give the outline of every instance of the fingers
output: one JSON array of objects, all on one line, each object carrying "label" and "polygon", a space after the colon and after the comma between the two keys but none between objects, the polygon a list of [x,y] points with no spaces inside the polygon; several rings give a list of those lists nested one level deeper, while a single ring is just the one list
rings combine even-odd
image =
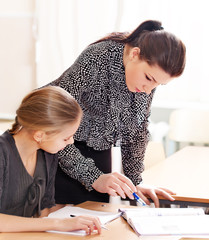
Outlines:
[{"label": "fingers", "polygon": [[116,196],[118,195],[122,197],[122,198],[126,198],[126,196],[127,196],[132,199],[133,199],[133,197],[132,192],[133,192],[130,188],[126,183],[122,181],[117,178],[114,178],[109,184],[109,191],[108,193],[112,196]]},{"label": "fingers", "polygon": [[98,231],[98,234],[101,234],[101,223],[99,219],[99,218],[88,216],[79,216],[78,218],[77,216],[78,223],[79,221],[80,229],[85,230],[86,234],[90,235],[92,233],[96,230]]},{"label": "fingers", "polygon": [[134,199],[133,195],[131,194],[134,192],[136,192],[136,188],[130,179],[119,173],[115,172],[116,173],[105,174],[101,175],[93,184],[92,186],[96,191],[104,193],[107,193],[112,196],[121,196],[122,198],[126,198],[127,195],[130,199]]},{"label": "fingers", "polygon": [[[152,200],[156,208],[158,208],[160,205],[159,200],[155,191],[155,189],[150,189],[146,191],[146,195],[150,197]],[[143,197],[142,198],[146,203],[149,202],[148,205],[150,205],[150,203],[148,199],[148,198],[143,195]],[[144,198],[146,198],[146,201],[143,199]]]},{"label": "fingers", "polygon": [[162,196],[166,199],[171,200],[169,201],[174,201],[175,199],[168,193],[163,190],[159,189],[154,190],[156,191],[151,191],[149,195],[152,200],[153,200],[155,207],[159,207],[160,206],[159,199],[157,195]]},{"label": "fingers", "polygon": [[170,189],[160,187],[158,188],[172,195],[176,195],[176,192],[171,191]]},{"label": "fingers", "polygon": [[124,188],[121,186],[117,184],[113,183],[112,183],[108,191],[109,191],[109,195],[114,196],[119,196],[124,199],[125,199],[127,194],[127,196],[131,194],[128,194],[130,193],[124,192]]},{"label": "fingers", "polygon": [[150,205],[150,202],[146,196],[144,195],[143,194],[141,191],[138,191],[137,193],[140,198],[148,205]]},{"label": "fingers", "polygon": [[157,188],[159,189],[156,189],[156,193],[161,196],[162,196],[166,199],[171,200],[169,201],[173,201],[176,199],[174,198],[170,195],[170,192],[171,192],[173,195],[173,193],[174,192],[169,191],[169,192],[168,192],[161,188]]},{"label": "fingers", "polygon": [[[119,194],[117,194],[117,193],[113,188],[109,188],[107,192],[110,196],[115,197],[119,196]],[[122,196],[122,198],[123,198],[123,197]]]},{"label": "fingers", "polygon": [[120,181],[126,184],[132,191],[132,192],[136,192],[136,187],[135,186],[130,179],[123,175],[117,172],[114,172],[113,175],[117,177]]},{"label": "fingers", "polygon": [[155,207],[159,207],[160,206],[158,196],[161,196],[168,200],[173,201],[175,200],[170,194],[174,195],[175,193],[172,191],[168,189],[164,188],[159,188],[151,186],[149,186],[141,184],[142,185],[138,185],[137,188],[139,197],[141,197],[146,203],[149,202],[148,198],[145,196],[147,196],[153,200]]},{"label": "fingers", "polygon": [[96,229],[99,235],[101,232],[101,223],[99,219],[99,218],[92,216],[78,216],[76,217],[60,219],[56,219],[54,227],[54,230],[61,231],[68,231],[83,230],[87,233],[85,234],[90,234],[94,232],[95,232]]}]

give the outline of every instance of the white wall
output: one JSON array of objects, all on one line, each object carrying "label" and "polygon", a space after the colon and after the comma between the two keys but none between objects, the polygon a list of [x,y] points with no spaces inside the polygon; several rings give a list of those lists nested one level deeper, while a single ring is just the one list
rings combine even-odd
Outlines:
[{"label": "white wall", "polygon": [[64,70],[70,66],[78,55],[87,45],[101,37],[113,31],[130,31],[137,27],[142,21],[149,19],[156,19],[162,21],[165,30],[173,32],[185,42],[187,49],[187,62],[184,74],[179,78],[165,86],[159,87],[156,93],[153,104],[154,107],[176,108],[182,104],[188,103],[192,106],[205,106],[209,109],[209,77],[207,56],[209,55],[209,37],[208,24],[209,20],[207,0],[193,0],[189,1],[183,0],[156,0],[56,0],[0,0],[1,7],[0,12],[1,42],[0,48],[1,54],[0,60],[1,64],[0,72],[1,90],[0,99],[2,104],[0,106],[0,114],[14,113],[17,105],[24,95],[30,90],[47,83],[59,77]]},{"label": "white wall", "polygon": [[10,117],[11,114],[15,114],[15,110],[25,94],[35,87],[35,42],[33,37],[32,28],[33,23],[34,1],[32,0],[0,0],[0,27],[1,31],[0,58],[0,103],[0,117]]}]

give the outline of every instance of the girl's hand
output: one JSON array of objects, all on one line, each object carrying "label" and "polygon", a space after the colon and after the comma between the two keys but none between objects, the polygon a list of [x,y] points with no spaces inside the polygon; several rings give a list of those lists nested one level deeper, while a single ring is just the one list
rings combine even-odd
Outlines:
[{"label": "girl's hand", "polygon": [[58,231],[70,231],[79,230],[83,230],[85,231],[87,235],[89,235],[95,231],[96,229],[99,235],[101,232],[101,223],[98,217],[89,216],[85,215],[87,216],[79,216],[71,218],[59,219],[58,218],[56,223],[55,223],[57,232]]},{"label": "girl's hand", "polygon": [[122,198],[126,198],[127,195],[130,199],[134,199],[133,194],[131,193],[136,192],[136,188],[130,179],[125,176],[124,175],[117,172],[113,172],[115,173],[104,174],[99,177],[93,184],[92,187],[97,191],[103,193],[107,193],[111,196],[121,196]]},{"label": "girl's hand", "polygon": [[63,231],[65,232],[77,230],[83,230],[87,233],[85,234],[90,234],[94,232],[95,230],[100,234],[101,232],[101,223],[99,219],[99,218],[91,216],[80,216],[69,218],[62,219],[58,218],[49,218],[45,217],[37,218],[29,218],[10,215],[0,213],[0,233],[3,232],[21,232],[52,231],[50,230],[59,231]]},{"label": "girl's hand", "polygon": [[175,195],[175,193],[169,189],[152,186],[141,184],[139,185],[137,185],[137,193],[140,198],[148,205],[150,205],[150,203],[147,197],[147,196],[151,198],[153,201],[155,205],[155,207],[159,207],[159,200],[157,196],[158,195],[162,196],[166,199],[171,200],[169,201],[174,201],[175,199],[170,195]]}]

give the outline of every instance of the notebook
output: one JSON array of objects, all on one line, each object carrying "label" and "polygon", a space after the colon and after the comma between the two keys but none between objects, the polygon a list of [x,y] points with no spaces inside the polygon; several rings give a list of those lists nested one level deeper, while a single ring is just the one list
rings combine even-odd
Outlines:
[{"label": "notebook", "polygon": [[122,217],[126,219],[130,226],[133,228],[137,235],[193,235],[195,234],[200,235],[205,234],[209,234],[209,216],[205,214],[203,208],[141,208],[135,209],[125,208],[121,208],[118,210],[122,213]]}]

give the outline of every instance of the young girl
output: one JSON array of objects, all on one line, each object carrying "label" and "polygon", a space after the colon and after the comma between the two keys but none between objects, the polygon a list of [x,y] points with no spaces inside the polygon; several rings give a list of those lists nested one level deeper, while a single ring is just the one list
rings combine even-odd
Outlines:
[{"label": "young girl", "polygon": [[100,234],[101,230],[101,226],[98,218],[87,216],[82,216],[69,219],[63,219],[41,218],[48,215],[49,211],[48,209],[55,205],[54,194],[54,183],[57,166],[57,152],[74,142],[73,137],[80,123],[82,115],[82,111],[79,105],[73,97],[64,90],[58,87],[50,87],[40,89],[32,92],[25,97],[17,111],[16,121],[13,125],[11,130],[5,132],[0,138],[0,232],[43,231],[52,230],[65,231],[69,231],[81,229],[86,231],[89,235],[95,228]]}]

